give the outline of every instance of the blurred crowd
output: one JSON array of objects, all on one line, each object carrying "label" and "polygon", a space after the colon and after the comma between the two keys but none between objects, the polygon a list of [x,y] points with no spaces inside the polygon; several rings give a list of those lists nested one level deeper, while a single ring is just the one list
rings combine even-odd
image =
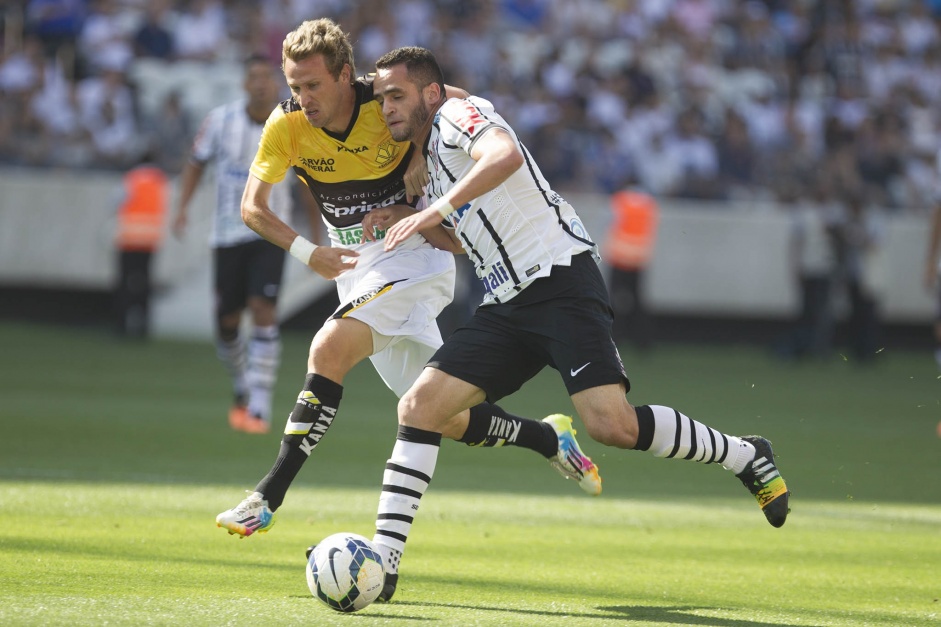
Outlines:
[{"label": "blurred crowd", "polygon": [[353,36],[359,74],[370,71],[375,58],[399,45],[420,45],[433,49],[445,69],[447,81],[491,100],[516,129],[556,188],[566,190],[610,192],[634,184],[657,196],[723,200],[771,200],[793,204],[853,196],[893,211],[920,211],[934,203],[935,159],[941,139],[941,0],[255,0],[32,0],[0,3],[3,23],[0,63],[0,164],[126,169],[151,150],[170,173],[179,171],[198,121],[176,93],[152,115],[143,115],[137,97],[147,86],[133,83],[133,65],[144,59],[204,64],[207,75],[254,52],[263,52],[279,63],[283,36],[304,19],[329,15]]}]

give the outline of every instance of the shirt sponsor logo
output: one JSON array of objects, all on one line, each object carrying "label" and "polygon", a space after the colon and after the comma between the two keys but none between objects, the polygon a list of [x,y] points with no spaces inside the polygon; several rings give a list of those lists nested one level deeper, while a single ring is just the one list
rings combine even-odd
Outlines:
[{"label": "shirt sponsor logo", "polygon": [[357,154],[368,150],[368,146],[363,146],[348,148],[342,145],[337,145],[337,152],[345,152],[353,154]]},{"label": "shirt sponsor logo", "polygon": [[[364,229],[360,226],[344,229],[334,229],[341,246],[349,246],[359,244],[361,241]],[[376,240],[384,239],[387,231],[374,227],[374,236]]]},{"label": "shirt sponsor logo", "polygon": [[500,260],[490,267],[491,271],[487,276],[481,278],[486,291],[492,294],[497,288],[510,279],[511,278]]},{"label": "shirt sponsor logo", "polygon": [[303,164],[306,169],[312,172],[335,172],[335,160],[332,158],[318,158],[314,159],[303,157],[299,157],[299,161]]},{"label": "shirt sponsor logo", "polygon": [[478,109],[469,103],[466,103],[462,110],[456,113],[454,121],[457,126],[465,130],[472,137],[477,129],[486,125],[487,121],[480,113]]},{"label": "shirt sponsor logo", "polygon": [[375,208],[388,206],[396,204],[403,204],[407,193],[402,189],[393,196],[387,197],[379,202],[369,203],[364,200],[358,204],[347,206],[338,206],[334,204],[326,202],[322,202],[322,210],[336,217],[341,217],[356,214],[364,214]]}]

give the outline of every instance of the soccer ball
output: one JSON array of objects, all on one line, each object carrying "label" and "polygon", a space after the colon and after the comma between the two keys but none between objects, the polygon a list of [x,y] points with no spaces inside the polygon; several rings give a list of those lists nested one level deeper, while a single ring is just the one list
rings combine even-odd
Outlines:
[{"label": "soccer ball", "polygon": [[307,582],[312,595],[332,609],[342,612],[353,612],[365,608],[379,596],[384,584],[384,570],[380,553],[372,542],[363,536],[352,533],[338,533],[329,536],[316,545],[309,555],[306,570]]}]

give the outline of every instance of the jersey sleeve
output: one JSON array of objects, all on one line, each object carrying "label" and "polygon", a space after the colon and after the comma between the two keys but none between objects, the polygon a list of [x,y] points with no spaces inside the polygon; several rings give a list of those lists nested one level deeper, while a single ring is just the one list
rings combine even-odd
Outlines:
[{"label": "jersey sleeve", "polygon": [[205,164],[214,159],[217,155],[224,111],[219,107],[211,111],[204,120],[194,140],[192,152],[192,159],[198,163]]},{"label": "jersey sleeve", "polygon": [[290,123],[279,105],[271,114],[265,124],[259,143],[258,149],[250,169],[251,174],[265,182],[273,184],[280,182],[292,164],[290,130]]},{"label": "jersey sleeve", "polygon": [[497,128],[508,130],[502,120],[494,111],[492,105],[486,100],[475,97],[464,99],[450,99],[442,107],[440,111],[441,120],[440,129],[441,136],[446,145],[457,147],[470,155],[477,140],[492,129]]}]

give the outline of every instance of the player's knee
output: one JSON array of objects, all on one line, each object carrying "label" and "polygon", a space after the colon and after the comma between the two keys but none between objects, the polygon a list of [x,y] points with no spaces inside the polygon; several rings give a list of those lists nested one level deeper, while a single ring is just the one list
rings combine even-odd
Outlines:
[{"label": "player's knee", "polygon": [[251,313],[253,324],[260,326],[269,326],[277,324],[277,318],[276,303],[268,298],[262,297],[252,297],[248,299],[248,306]]},{"label": "player's knee", "polygon": [[241,312],[223,314],[217,313],[216,323],[217,327],[217,334],[221,340],[229,342],[233,341],[238,337],[241,318]]},{"label": "player's knee", "polygon": [[423,400],[422,392],[413,388],[400,398],[398,405],[398,422],[402,425],[440,432],[443,423],[448,417],[441,418],[434,409],[434,404]]}]

